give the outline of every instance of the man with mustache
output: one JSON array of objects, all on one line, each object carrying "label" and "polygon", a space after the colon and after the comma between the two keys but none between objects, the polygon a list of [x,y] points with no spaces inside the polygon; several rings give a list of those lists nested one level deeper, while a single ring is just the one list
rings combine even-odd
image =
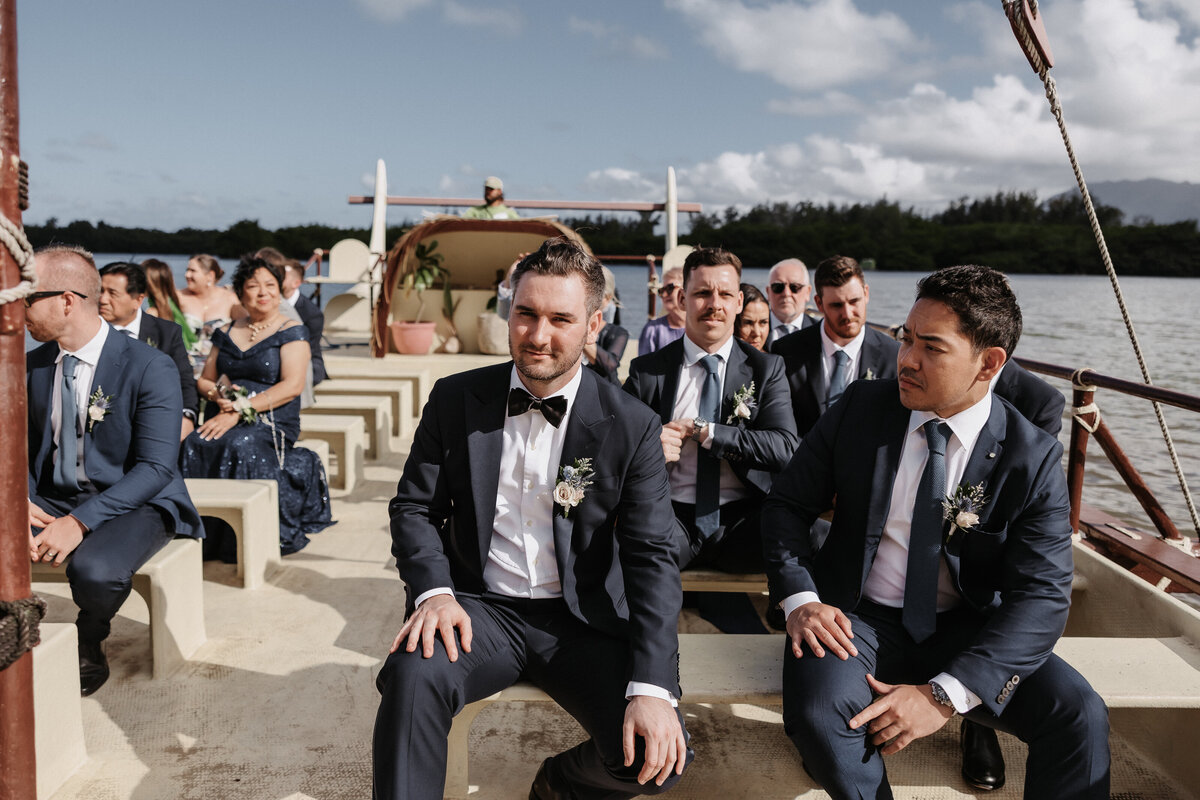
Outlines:
[{"label": "man with mustache", "polygon": [[[807,770],[833,798],[892,797],[883,758],[938,730],[955,714],[1012,733],[1029,745],[1024,790],[1025,798],[1108,798],[1109,790],[1108,718],[1106,706],[1082,676],[1051,652],[1066,624],[1073,570],[1070,514],[1060,443],[992,391],[992,380],[1007,361],[1021,334],[1021,312],[1005,276],[986,267],[964,266],[942,269],[923,279],[903,330],[897,361],[898,380],[858,381],[821,417],[777,479],[762,511],[771,598],[785,610],[788,636],[783,681],[785,730],[801,752]],[[808,531],[814,519],[834,505],[831,531],[816,551]]]},{"label": "man with mustache", "polygon": [[741,263],[737,256],[720,248],[698,248],[688,255],[683,270],[684,337],[632,362],[625,389],[655,410],[662,420],[661,444],[671,483],[671,498],[677,521],[681,567],[707,565],[731,572],[760,572],[763,566],[758,507],[771,486],[773,475],[783,468],[798,443],[782,360],[733,338],[734,321],[742,306]]}]

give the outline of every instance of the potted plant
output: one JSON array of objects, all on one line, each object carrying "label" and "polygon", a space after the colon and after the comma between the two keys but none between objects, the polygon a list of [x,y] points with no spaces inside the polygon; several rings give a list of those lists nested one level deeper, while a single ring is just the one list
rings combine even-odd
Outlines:
[{"label": "potted plant", "polygon": [[406,298],[415,290],[418,294],[418,308],[414,321],[392,321],[391,326],[393,342],[398,352],[408,354],[427,354],[431,348],[436,322],[426,322],[422,320],[425,305],[424,292],[440,279],[444,285],[444,300],[452,316],[454,307],[450,294],[449,270],[443,266],[444,255],[436,252],[437,240],[418,243],[414,252],[416,267],[404,277],[403,282]]}]

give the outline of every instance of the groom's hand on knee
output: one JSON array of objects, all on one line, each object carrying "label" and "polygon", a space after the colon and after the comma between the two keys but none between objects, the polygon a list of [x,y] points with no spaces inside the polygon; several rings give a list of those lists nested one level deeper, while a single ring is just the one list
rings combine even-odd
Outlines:
[{"label": "groom's hand on knee", "polygon": [[464,652],[470,653],[472,636],[470,617],[452,595],[440,593],[424,600],[402,627],[390,647],[390,652],[396,652],[404,641],[406,652],[414,652],[420,643],[423,657],[428,658],[433,657],[435,637],[440,636],[450,662],[455,662],[459,658],[454,633],[457,628],[459,641]]},{"label": "groom's hand on knee", "polygon": [[653,778],[660,787],[670,776],[672,771],[682,774],[686,761],[687,751],[685,738],[675,710],[668,701],[649,696],[634,696],[627,705],[623,727],[623,748],[626,766],[631,766],[635,758],[635,736],[642,736],[645,742],[644,763],[637,777],[638,783],[643,785]]},{"label": "groom's hand on knee", "polygon": [[859,654],[852,641],[853,635],[850,621],[839,608],[817,602],[809,602],[794,609],[787,619],[786,628],[792,643],[792,651],[796,658],[802,658],[802,645],[806,643],[817,658],[824,657],[826,647],[842,661]]},{"label": "groom's hand on knee", "polygon": [[936,701],[928,685],[891,685],[882,683],[868,673],[867,681],[873,692],[878,695],[877,699],[848,722],[849,728],[853,730],[865,725],[867,733],[875,746],[882,746],[881,753],[886,756],[898,752],[915,740],[929,735],[940,729],[954,713],[952,709]]}]

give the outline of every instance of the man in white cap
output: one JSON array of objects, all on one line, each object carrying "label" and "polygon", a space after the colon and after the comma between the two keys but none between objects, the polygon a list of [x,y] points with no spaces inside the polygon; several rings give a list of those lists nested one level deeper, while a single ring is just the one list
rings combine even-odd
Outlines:
[{"label": "man in white cap", "polygon": [[519,215],[504,203],[503,182],[499,177],[489,176],[484,183],[484,204],[472,207],[465,212],[463,216],[469,219],[518,219]]}]

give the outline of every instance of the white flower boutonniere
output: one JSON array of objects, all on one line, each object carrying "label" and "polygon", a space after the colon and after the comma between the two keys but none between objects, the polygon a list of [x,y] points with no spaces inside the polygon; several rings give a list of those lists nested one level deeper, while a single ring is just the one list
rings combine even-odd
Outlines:
[{"label": "white flower boutonniere", "polygon": [[966,531],[979,523],[979,513],[990,499],[984,493],[986,485],[982,482],[973,486],[966,483],[960,484],[951,496],[947,497],[943,502],[943,519],[951,522],[949,530],[946,535],[945,542],[949,544],[958,530]]},{"label": "white flower boutonniere", "polygon": [[232,401],[234,410],[238,413],[240,423],[252,424],[256,422],[258,413],[252,406],[250,400],[251,394],[243,387],[239,385],[232,385],[218,384],[218,392],[223,399]]},{"label": "white flower boutonniere", "polygon": [[89,405],[87,411],[87,431],[91,432],[95,424],[103,421],[110,408],[112,400],[112,396],[103,394],[102,387],[98,385],[89,400]]},{"label": "white flower boutonniere", "polygon": [[152,337],[148,337],[145,342],[149,347],[153,348],[157,348],[156,340]]},{"label": "white flower boutonniere", "polygon": [[865,372],[863,379],[869,381],[875,379],[875,375],[872,369],[868,368]]},{"label": "white flower boutonniere", "polygon": [[744,385],[735,392],[733,399],[733,413],[728,416],[725,424],[733,424],[742,420],[748,420],[758,404],[754,398],[755,384],[753,380],[748,386]]},{"label": "white flower boutonniere", "polygon": [[591,458],[577,458],[571,466],[561,466],[559,472],[559,480],[554,489],[554,500],[563,510],[564,519],[569,516],[569,511],[581,503],[585,495],[584,489],[592,483],[591,479],[594,474]]}]

